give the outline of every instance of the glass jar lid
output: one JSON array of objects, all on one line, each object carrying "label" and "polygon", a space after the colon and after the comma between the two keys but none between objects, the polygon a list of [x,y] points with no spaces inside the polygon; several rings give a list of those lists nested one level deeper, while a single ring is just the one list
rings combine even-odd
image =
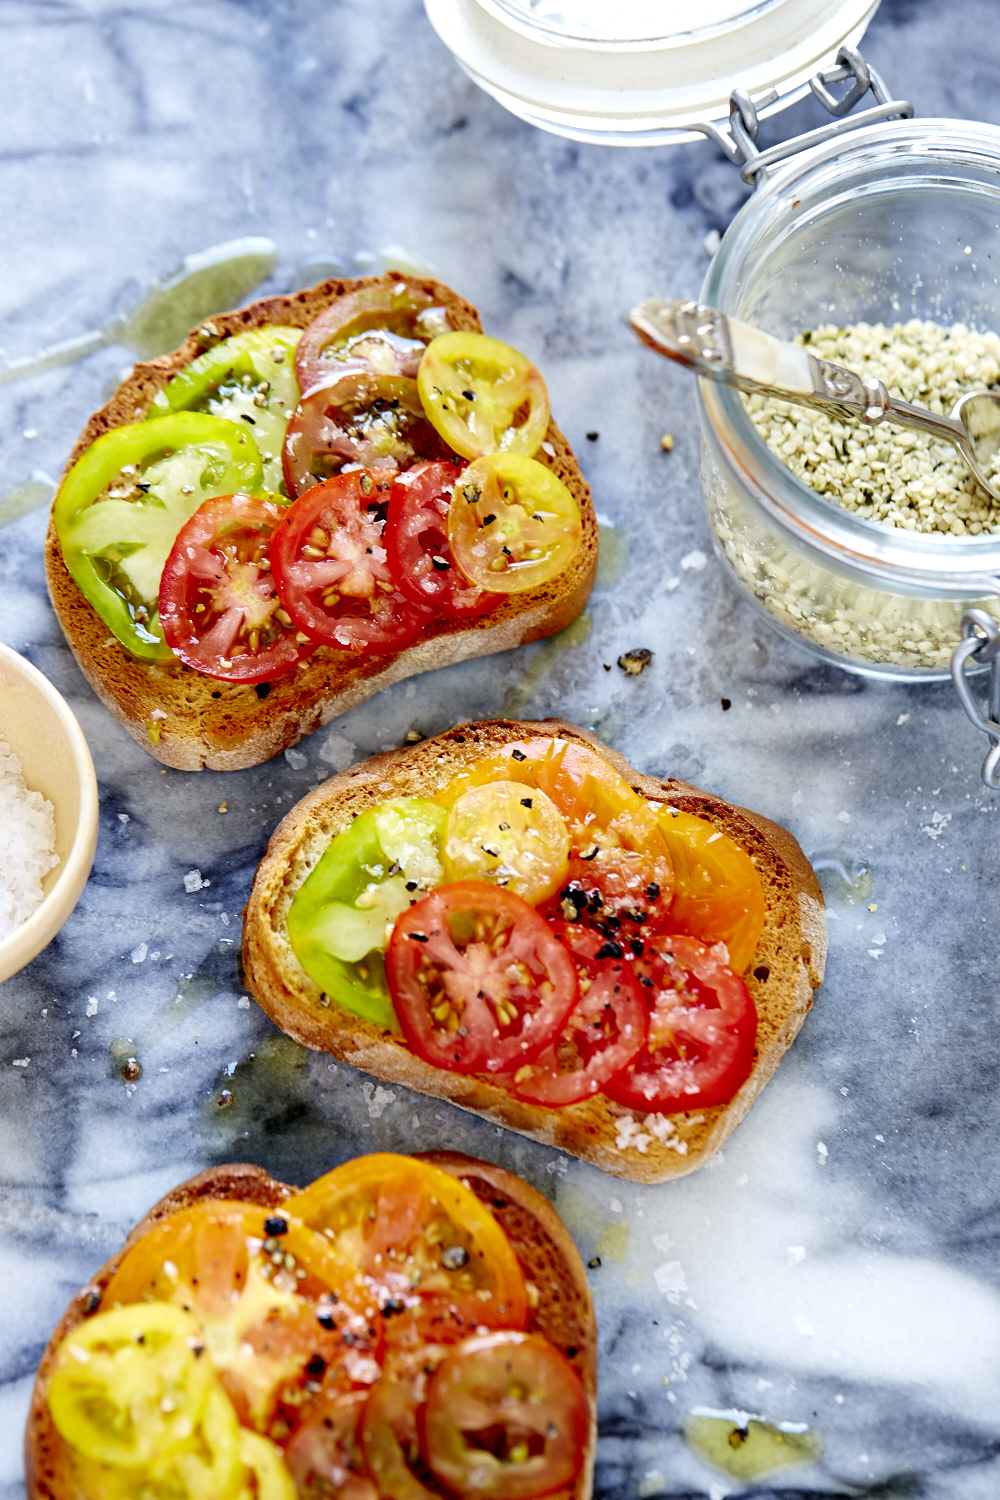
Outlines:
[{"label": "glass jar lid", "polygon": [[695,8],[686,0],[514,0],[425,0],[427,14],[438,34],[473,80],[513,113],[543,129],[574,139],[621,145],[657,144],[689,138],[695,122],[726,120],[731,92],[738,87],[756,98],[774,89],[778,98],[761,113],[779,108],[807,90],[809,78],[832,64],[842,44],[857,45],[879,0],[700,0]]},{"label": "glass jar lid", "polygon": [[606,0],[478,0],[484,9],[536,40],[616,49],[659,45],[681,36],[703,36],[714,30],[739,23],[754,14],[781,4],[783,0],[702,0],[697,13],[697,24],[693,23],[690,0],[620,0],[611,6]]}]

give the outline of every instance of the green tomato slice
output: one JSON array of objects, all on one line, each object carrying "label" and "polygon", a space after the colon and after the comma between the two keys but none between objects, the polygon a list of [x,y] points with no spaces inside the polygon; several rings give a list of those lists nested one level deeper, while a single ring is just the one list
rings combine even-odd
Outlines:
[{"label": "green tomato slice", "polygon": [[448,812],[422,798],[401,798],[367,810],[333,840],[292,901],[287,920],[291,946],[303,969],[331,999],[358,1015],[394,1030],[399,1030],[385,978],[383,956],[395,918],[444,878],[440,854]]},{"label": "green tomato slice", "polygon": [[113,634],[135,656],[144,661],[172,660],[173,656],[163,637],[158,610],[160,581],[165,562],[180,529],[208,497],[239,492],[258,493],[262,480],[261,456],[248,430],[217,418],[192,412],[117,428],[99,437],[76,463],[60,487],[53,508],[53,520],[67,567],[78,587]]},{"label": "green tomato slice", "polygon": [[182,411],[199,411],[248,427],[263,460],[264,488],[274,495],[286,495],[281,460],[287,424],[301,397],[295,370],[295,352],[302,330],[276,325],[227,338],[194,360],[167,383],[152,403],[146,420]]}]

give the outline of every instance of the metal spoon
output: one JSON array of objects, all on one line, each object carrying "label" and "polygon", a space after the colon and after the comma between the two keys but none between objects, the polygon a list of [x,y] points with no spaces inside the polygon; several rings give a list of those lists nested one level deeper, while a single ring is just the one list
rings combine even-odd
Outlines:
[{"label": "metal spoon", "polygon": [[627,319],[643,343],[701,376],[750,392],[758,392],[797,404],[835,413],[870,427],[885,421],[927,432],[954,445],[978,484],[992,497],[1000,502],[1000,475],[989,478],[986,469],[1000,449],[1000,391],[973,391],[962,396],[948,418],[893,397],[882,382],[813,356],[806,348],[787,343],[712,308],[689,301],[656,298],[637,305]]},{"label": "metal spoon", "polygon": [[205,318],[234,306],[273,272],[278,256],[276,243],[264,237],[245,237],[187,256],[176,270],[153,285],[132,312],[97,330],[54,345],[35,356],[18,360],[0,370],[0,385],[20,380],[73,362],[108,345],[123,345],[146,359],[166,353],[180,344],[190,330]]}]

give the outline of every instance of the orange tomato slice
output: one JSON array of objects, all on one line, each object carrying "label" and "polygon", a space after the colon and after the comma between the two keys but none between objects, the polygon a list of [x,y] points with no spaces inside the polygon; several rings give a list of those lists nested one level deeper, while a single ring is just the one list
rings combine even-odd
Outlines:
[{"label": "orange tomato slice", "polygon": [[427,1317],[428,1302],[460,1310],[459,1323],[523,1329],[527,1320],[528,1300],[524,1278],[509,1240],[487,1207],[461,1181],[441,1169],[399,1154],[383,1153],[355,1159],[331,1171],[289,1200],[285,1208],[311,1227],[323,1233],[340,1257],[356,1264],[377,1289],[379,1304],[390,1317],[386,1333],[391,1337],[408,1309]]},{"label": "orange tomato slice", "polygon": [[762,883],[750,857],[736,843],[707,820],[679,811],[663,810],[658,819],[676,874],[676,892],[666,925],[669,931],[693,935],[709,946],[722,941],[729,951],[729,965],[736,974],[743,975],[753,958],[765,923],[766,907]]},{"label": "orange tomato slice", "polygon": [[263,1428],[274,1414],[279,1390],[308,1378],[307,1366],[319,1372],[319,1379],[338,1388],[369,1383],[379,1375],[375,1358],[381,1347],[381,1321],[372,1296],[353,1267],[325,1238],[287,1212],[229,1200],[202,1200],[166,1218],[127,1251],[103,1296],[105,1308],[149,1302],[171,1303],[195,1317],[203,1330],[209,1355],[242,1420]]}]

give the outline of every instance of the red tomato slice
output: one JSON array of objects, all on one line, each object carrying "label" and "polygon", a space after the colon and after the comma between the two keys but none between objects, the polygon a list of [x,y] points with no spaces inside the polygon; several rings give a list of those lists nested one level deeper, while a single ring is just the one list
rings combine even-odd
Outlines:
[{"label": "red tomato slice", "polygon": [[629,1108],[671,1114],[728,1102],[752,1071],[758,1016],[746,986],[714,949],[687,935],[657,935],[648,941],[646,955],[635,963],[647,992],[650,1010],[647,1046],[604,1088],[608,1096]]},{"label": "red tomato slice", "polygon": [[352,471],[309,490],[291,506],[271,540],[271,560],[275,581],[288,615],[298,629],[315,642],[357,653],[397,651],[415,638],[432,614],[408,600],[398,589],[389,571],[382,535],[388,486],[387,481],[365,471]]},{"label": "red tomato slice", "polygon": [[342,1394],[323,1401],[314,1409],[284,1450],[284,1461],[295,1482],[299,1494],[335,1495],[338,1500],[378,1500],[378,1492],[368,1473],[360,1443],[359,1420],[369,1394],[359,1391]]},{"label": "red tomato slice", "polygon": [[296,497],[338,473],[348,464],[394,473],[422,459],[447,457],[450,451],[424,415],[415,380],[354,369],[313,390],[301,400],[287,426],[282,456],[282,469],[289,494]]},{"label": "red tomato slice", "polygon": [[582,1467],[590,1425],[587,1399],[578,1375],[562,1354],[540,1334],[499,1332],[467,1340],[448,1353],[428,1382],[424,1427],[425,1458],[433,1474],[455,1494],[491,1497],[495,1500],[532,1500],[571,1485]]},{"label": "red tomato slice", "polygon": [[365,287],[337,299],[306,327],[296,349],[296,373],[301,390],[305,393],[340,372],[357,369],[415,378],[428,341],[451,327],[445,310],[421,289],[399,282],[392,286]]},{"label": "red tomato slice", "polygon": [[562,1035],[531,1064],[527,1064],[515,1073],[511,1086],[517,1098],[551,1107],[563,1107],[594,1095],[639,1053],[647,1037],[648,1015],[636,977],[626,962],[594,961],[592,955],[598,935],[586,929],[562,926],[561,937],[578,962],[581,996],[564,1027]]},{"label": "red tomato slice", "polygon": [[492,594],[469,582],[456,563],[448,541],[447,518],[455,482],[463,466],[458,459],[453,462],[421,463],[396,476],[391,489],[385,535],[389,566],[402,592],[414,602],[434,607],[435,611],[453,617],[475,616],[496,608],[504,600],[502,595]]},{"label": "red tomato slice", "polygon": [[524,900],[504,888],[478,881],[460,881],[440,887],[397,918],[385,957],[385,971],[396,1012],[410,1046],[423,1060],[452,1071],[502,1073],[534,1059],[557,1036],[578,996],[577,975],[568,953],[542,919]]},{"label": "red tomato slice", "polygon": [[294,668],[300,658],[314,647],[297,641],[294,626],[284,616],[272,576],[268,552],[271,536],[284,515],[283,509],[270,501],[241,494],[209,498],[182,527],[169,554],[160,581],[159,610],[166,641],[183,662],[207,676],[249,684],[270,680]]}]

